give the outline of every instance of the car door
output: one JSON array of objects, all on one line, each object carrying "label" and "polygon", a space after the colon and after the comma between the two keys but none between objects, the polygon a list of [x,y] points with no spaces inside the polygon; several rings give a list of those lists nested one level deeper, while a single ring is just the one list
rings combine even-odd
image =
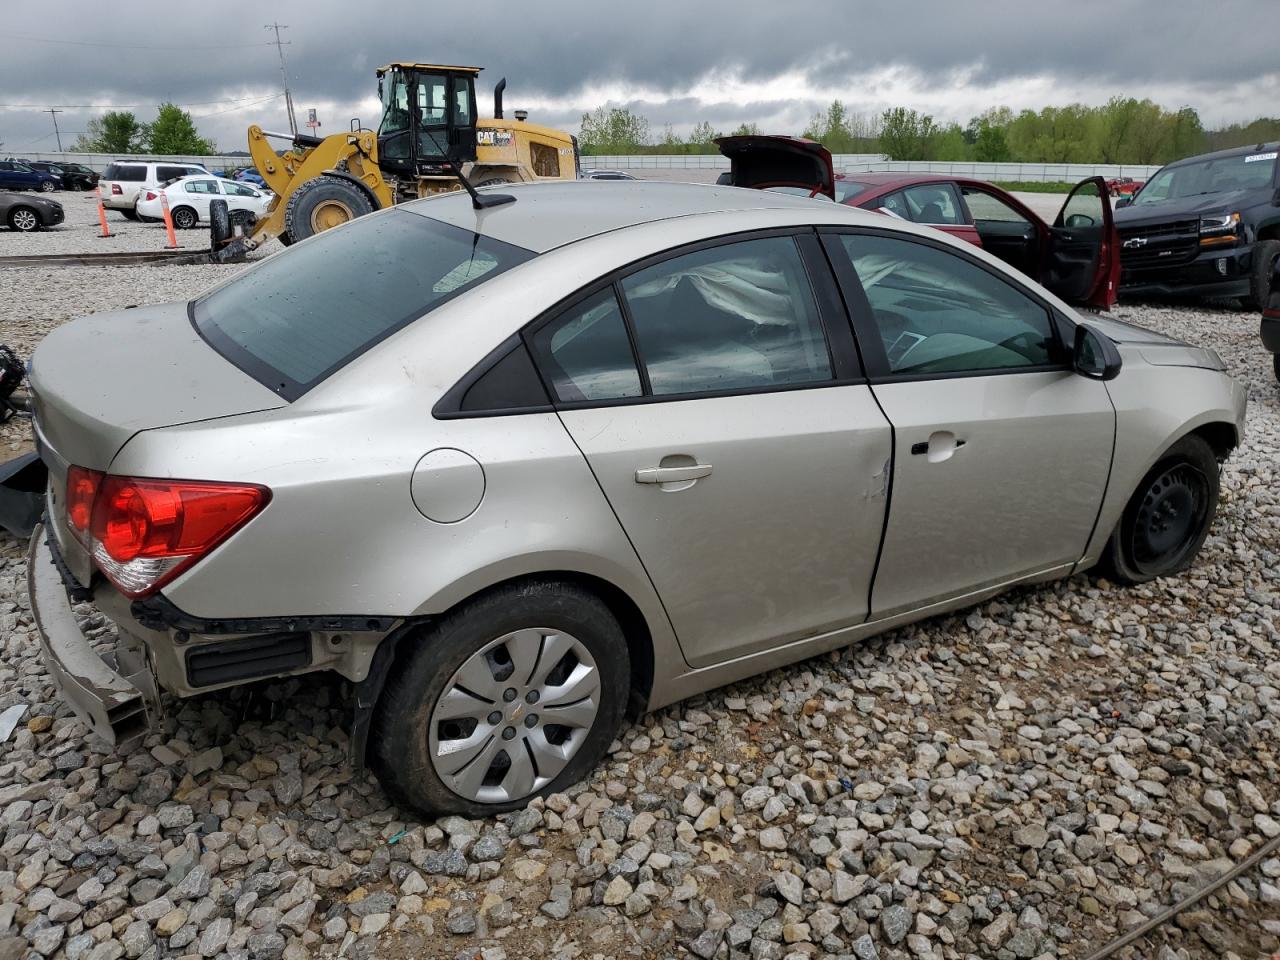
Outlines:
[{"label": "car door", "polygon": [[210,213],[210,205],[212,200],[220,196],[217,181],[212,178],[188,179],[183,185],[183,189],[186,194],[186,199],[196,210],[201,219],[207,219]]},{"label": "car door", "polygon": [[1041,281],[1048,289],[1069,302],[1085,304],[1100,309],[1109,309],[1116,299],[1120,273],[1120,244],[1113,218],[1110,196],[1103,177],[1086,178],[1075,186],[1062,206],[1050,231]]},{"label": "car door", "polygon": [[591,291],[526,336],[565,426],[583,453],[661,597],[689,664],[699,667],[865,620],[874,561],[884,519],[890,449],[889,426],[861,378],[850,332],[815,237],[783,233],[715,243],[665,256]]},{"label": "car door", "polygon": [[1064,334],[1071,321],[1058,316],[1030,287],[939,242],[858,230],[823,237],[851,309],[874,394],[894,428],[894,462],[890,509],[872,596],[872,617],[886,616],[1038,574],[1067,572],[1085,551],[1107,485],[1116,418],[1104,383],[1074,374]]},{"label": "car door", "polygon": [[8,161],[0,161],[0,188],[7,189],[20,189],[21,187],[15,174],[13,162]]}]

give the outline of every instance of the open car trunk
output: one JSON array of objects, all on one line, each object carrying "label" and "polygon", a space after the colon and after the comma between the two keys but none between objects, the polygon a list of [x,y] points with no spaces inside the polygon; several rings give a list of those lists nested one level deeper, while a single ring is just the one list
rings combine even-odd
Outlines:
[{"label": "open car trunk", "polygon": [[775,187],[790,187],[806,189],[813,196],[821,195],[835,201],[835,177],[831,154],[818,142],[799,137],[743,135],[717,138],[715,142],[723,155],[731,160],[731,168],[728,182],[735,186],[760,189]]}]

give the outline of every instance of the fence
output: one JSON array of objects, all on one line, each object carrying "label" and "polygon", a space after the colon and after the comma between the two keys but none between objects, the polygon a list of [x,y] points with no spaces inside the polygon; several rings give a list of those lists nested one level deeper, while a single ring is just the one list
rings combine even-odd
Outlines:
[{"label": "fence", "polygon": [[[1160,167],[1148,165],[949,162],[933,161],[890,161],[877,154],[837,154],[832,156],[836,170],[845,173],[878,172],[932,173],[984,180],[1032,182],[1074,182],[1093,176],[1146,179]],[[592,155],[582,157],[583,168],[646,170],[728,170],[729,160],[720,154],[655,155]],[[215,173],[245,165],[250,159],[246,156],[178,156],[132,155],[122,157],[108,154],[43,152],[22,154],[24,159],[54,162],[74,162],[84,164],[101,173],[109,163],[119,160],[175,162],[201,164]]]},{"label": "fence", "polygon": [[250,161],[249,156],[182,156],[142,154],[138,155],[124,155],[64,152],[27,152],[13,155],[25,160],[57,163],[65,162],[82,164],[102,174],[110,163],[121,161],[145,162],[149,161],[168,162],[188,164],[198,164],[213,172],[221,172],[247,165]]},{"label": "fence", "polygon": [[[837,154],[832,156],[836,170],[844,173],[877,172],[932,173],[984,180],[1035,182],[1074,182],[1093,176],[1145,179],[1158,170],[1160,166],[1104,164],[998,163],[919,161],[891,161],[874,154]],[[643,171],[647,169],[729,169],[728,158],[718,155],[627,155],[583,156],[583,168],[605,168]]]}]

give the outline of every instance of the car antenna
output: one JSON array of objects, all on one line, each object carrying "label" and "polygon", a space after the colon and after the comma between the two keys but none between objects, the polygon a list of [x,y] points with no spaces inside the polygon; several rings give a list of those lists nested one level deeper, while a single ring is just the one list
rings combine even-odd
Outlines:
[{"label": "car antenna", "polygon": [[517,198],[509,194],[490,194],[480,195],[464,174],[461,165],[458,161],[448,158],[448,152],[441,147],[439,142],[430,130],[423,130],[445,159],[444,164],[469,194],[474,209],[480,210],[505,204],[515,202]]}]

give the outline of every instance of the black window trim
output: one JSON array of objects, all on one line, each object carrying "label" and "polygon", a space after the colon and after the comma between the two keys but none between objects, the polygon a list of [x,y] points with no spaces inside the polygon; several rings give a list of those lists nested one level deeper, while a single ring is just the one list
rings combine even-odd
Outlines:
[{"label": "black window trim", "polygon": [[[460,380],[433,408],[433,416],[442,419],[506,415],[648,403],[684,401],[866,384],[867,380],[839,286],[814,226],[788,226],[722,234],[677,246],[637,259],[595,279],[567,295],[524,325],[518,333],[534,363],[552,405],[506,410],[460,410],[465,388],[458,392],[458,384],[470,385],[484,375],[509,349],[495,348]],[[807,277],[827,348],[832,374],[828,379],[784,385],[653,395],[647,371],[640,358],[629,307],[620,285],[623,279],[650,266],[705,249],[778,236],[792,237]],[[532,346],[532,334],[606,288],[611,288],[621,310],[632,352],[632,361],[641,380],[642,396],[565,402],[558,399]]]},{"label": "black window trim", "polygon": [[[845,300],[868,374],[867,382],[873,386],[892,383],[1072,371],[1071,352],[1069,345],[1076,324],[1028,285],[1004,275],[1000,271],[964,250],[931,238],[899,231],[862,227],[826,226],[818,230]],[[872,315],[871,306],[850,258],[839,241],[840,235],[862,235],[899,240],[933,248],[953,255],[1011,287],[1044,309],[1061,361],[1056,363],[981,370],[895,373],[890,370],[881,335]]]}]

